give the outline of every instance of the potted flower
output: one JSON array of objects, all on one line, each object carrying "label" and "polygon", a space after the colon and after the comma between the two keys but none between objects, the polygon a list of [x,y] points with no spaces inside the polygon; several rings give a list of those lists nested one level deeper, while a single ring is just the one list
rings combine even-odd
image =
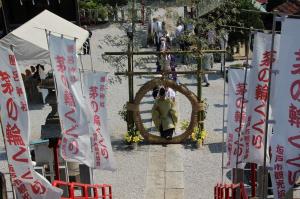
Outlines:
[{"label": "potted flower", "polygon": [[[204,129],[203,128],[200,132],[198,127],[194,127],[193,131],[190,137],[190,140],[195,144],[196,148],[198,148],[202,145],[203,145],[204,140],[207,136],[207,131]],[[182,130],[186,130],[187,129],[189,125],[189,121],[187,120],[183,120],[182,122],[181,120],[181,125],[180,129]]]},{"label": "potted flower", "polygon": [[200,131],[199,132],[199,128],[197,127],[195,127],[193,133],[191,135],[191,139],[195,144],[196,148],[198,148],[203,145],[204,140],[207,136],[207,131],[204,129]]},{"label": "potted flower", "polygon": [[137,148],[138,143],[139,143],[143,141],[143,137],[140,134],[140,132],[134,129],[130,129],[132,130],[127,131],[125,134],[124,138],[126,143],[132,145],[136,150]]}]

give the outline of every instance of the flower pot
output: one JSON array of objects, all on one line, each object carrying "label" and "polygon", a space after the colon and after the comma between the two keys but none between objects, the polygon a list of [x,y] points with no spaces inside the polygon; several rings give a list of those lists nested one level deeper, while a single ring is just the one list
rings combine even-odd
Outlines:
[{"label": "flower pot", "polygon": [[198,149],[202,147],[203,145],[203,143],[201,142],[196,141],[194,144],[195,148]]},{"label": "flower pot", "polygon": [[138,144],[139,143],[136,142],[132,143],[132,146],[133,150],[137,150],[138,148]]}]

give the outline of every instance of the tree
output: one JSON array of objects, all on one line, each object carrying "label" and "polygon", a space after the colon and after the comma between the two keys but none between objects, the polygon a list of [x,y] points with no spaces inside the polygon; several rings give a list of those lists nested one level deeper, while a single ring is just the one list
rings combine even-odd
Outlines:
[{"label": "tree", "polygon": [[[215,30],[217,39],[221,38],[227,31],[229,34],[229,45],[233,46],[239,43],[237,42],[242,42],[247,44],[249,37],[249,31],[241,29],[236,28],[230,29],[226,26],[249,27],[260,29],[264,29],[264,25],[260,13],[246,12],[244,10],[258,10],[254,6],[251,0],[224,0],[219,6],[204,15],[197,18],[191,19],[190,18],[185,20],[185,24],[193,24],[195,28],[195,35],[185,34],[182,39],[193,45],[203,49],[219,47],[217,46],[209,46],[207,36],[209,31]],[[196,0],[196,4],[202,1],[200,0]]]}]

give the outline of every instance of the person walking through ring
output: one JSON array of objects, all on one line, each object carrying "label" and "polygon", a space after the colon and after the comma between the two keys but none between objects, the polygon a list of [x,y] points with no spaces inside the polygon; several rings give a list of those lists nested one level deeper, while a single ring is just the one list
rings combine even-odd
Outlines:
[{"label": "person walking through ring", "polygon": [[170,99],[166,97],[166,90],[163,86],[159,91],[159,98],[155,100],[155,102],[152,109],[152,118],[156,128],[160,131],[161,137],[167,139],[167,140],[171,140],[178,121],[178,118],[177,113],[175,109],[175,102]]}]

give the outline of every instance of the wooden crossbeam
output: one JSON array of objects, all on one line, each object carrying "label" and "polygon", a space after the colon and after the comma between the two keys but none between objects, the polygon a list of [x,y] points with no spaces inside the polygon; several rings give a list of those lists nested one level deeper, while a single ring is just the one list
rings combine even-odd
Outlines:
[{"label": "wooden crossbeam", "polygon": [[192,51],[170,51],[164,52],[150,51],[136,52],[138,51],[130,52],[127,51],[123,52],[105,52],[104,55],[152,55],[175,54],[198,54],[215,53],[226,53],[226,51],[224,50],[201,50],[197,51],[196,50]]},{"label": "wooden crossbeam", "polygon": [[155,72],[124,72],[119,72],[113,73],[118,76],[123,75],[127,76],[144,75],[157,75],[162,74],[160,75],[173,74],[216,74],[220,72],[216,70],[201,71],[199,70],[195,70],[193,71],[179,71],[173,72],[175,71]]}]

